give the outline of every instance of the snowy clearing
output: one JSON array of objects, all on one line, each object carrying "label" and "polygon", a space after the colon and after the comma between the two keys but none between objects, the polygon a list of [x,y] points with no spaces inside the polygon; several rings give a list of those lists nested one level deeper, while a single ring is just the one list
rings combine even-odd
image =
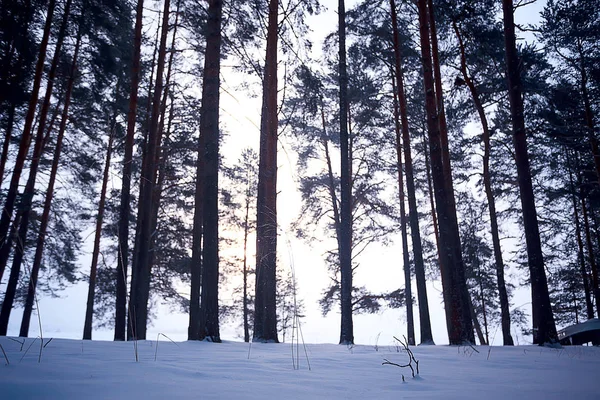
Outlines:
[{"label": "snowy clearing", "polygon": [[[11,362],[8,366],[0,350],[0,399],[164,399],[169,398],[186,399],[401,399],[598,399],[600,391],[600,349],[591,347],[568,347],[557,349],[523,346],[511,348],[478,346],[476,351],[469,347],[432,346],[411,348],[419,362],[420,376],[413,379],[409,369],[382,365],[383,359],[402,364],[408,361],[407,353],[392,346],[360,346],[349,347],[330,344],[306,345],[311,369],[307,367],[306,359],[300,344],[300,370],[295,370],[292,363],[292,348],[290,344],[253,344],[249,350],[248,344],[237,342],[213,343],[160,341],[157,353],[155,341],[138,341],[139,363],[135,362],[134,343],[54,339],[43,349],[42,362],[38,364],[39,338],[24,357],[25,352],[34,339],[27,339],[22,350],[17,338],[2,337],[0,342]],[[401,374],[405,374],[406,382],[402,382]]]}]

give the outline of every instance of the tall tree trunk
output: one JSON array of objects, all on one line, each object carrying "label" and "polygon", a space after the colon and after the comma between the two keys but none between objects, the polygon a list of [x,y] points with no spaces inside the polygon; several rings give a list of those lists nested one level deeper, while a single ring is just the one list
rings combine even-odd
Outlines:
[{"label": "tall tree trunk", "polygon": [[[413,170],[408,119],[407,104],[404,87],[399,33],[397,22],[397,15],[395,1],[390,0],[395,60],[395,73],[397,92],[397,97],[399,101],[403,144],[404,148],[406,180],[408,198],[410,223],[415,267],[415,274],[417,286],[419,310],[420,324],[421,344],[434,344],[432,333],[428,303],[425,272],[417,206],[414,174]],[[397,149],[399,154],[400,148]]]},{"label": "tall tree trunk", "polygon": [[352,179],[348,124],[348,83],[346,53],[346,36],[345,5],[344,0],[339,0],[338,9],[339,61],[340,141],[341,163],[341,193],[340,216],[340,252],[339,257],[341,281],[340,295],[341,303],[341,321],[340,344],[354,344],[352,309],[352,211]]},{"label": "tall tree trunk", "polygon": [[[9,320],[16,292],[23,259],[28,228],[37,175],[42,154],[46,119],[51,100],[54,81],[69,17],[71,0],[67,0],[62,21],[58,34],[52,62],[47,81],[45,97],[40,111],[40,115],[28,178],[19,207],[17,214],[19,220],[18,233],[10,275],[5,294],[5,298],[0,313],[0,335],[6,335]],[[11,232],[10,236],[6,238],[0,250],[0,270],[7,264],[15,232]]]},{"label": "tall tree trunk", "polygon": [[586,304],[587,318],[590,319],[594,318],[594,311],[589,280],[589,276],[585,264],[584,248],[581,231],[581,224],[579,216],[577,201],[577,196],[572,173],[572,165],[569,161],[569,155],[567,151],[567,162],[569,165],[568,169],[571,194],[573,206],[576,239],[578,247],[578,259],[581,275],[583,282]]},{"label": "tall tree trunk", "polygon": [[[84,340],[92,340],[92,327],[94,308],[95,288],[96,284],[97,270],[100,248],[100,243],[102,232],[103,219],[105,208],[106,193],[108,185],[113,142],[115,134],[116,112],[111,121],[111,129],[108,142],[102,184],[98,206],[98,211],[96,221],[96,225],[90,272],[87,301],[86,306],[86,312],[84,324],[83,337]],[[118,89],[115,91],[118,93]]]},{"label": "tall tree trunk", "polygon": [[253,340],[261,342],[278,342],[277,333],[276,294],[277,236],[277,212],[276,208],[277,188],[277,133],[278,129],[277,100],[278,10],[279,0],[269,0],[269,11],[265,68],[263,80],[263,99],[261,121],[259,164],[259,174],[257,198],[257,227],[255,313]]},{"label": "tall tree trunk", "polygon": [[196,163],[196,177],[194,205],[194,214],[192,240],[192,253],[190,269],[190,304],[189,315],[188,340],[200,340],[200,293],[202,270],[202,253],[203,209],[204,187],[203,183],[204,165],[203,148],[204,150],[204,138],[201,131],[198,141],[198,155]]},{"label": "tall tree trunk", "polygon": [[212,342],[220,342],[218,299],[219,261],[218,206],[219,132],[219,103],[221,43],[222,7],[222,0],[210,0],[206,30],[206,48],[203,81],[200,126],[200,134],[203,138],[203,145],[198,156],[204,159],[202,198],[203,205],[202,230],[202,273],[199,324],[200,328],[199,339],[206,339]]},{"label": "tall tree trunk", "polygon": [[163,90],[163,80],[166,52],[166,45],[169,26],[170,0],[165,0],[164,4],[160,43],[158,55],[156,74],[156,80],[153,94],[151,120],[148,136],[146,156],[147,160],[145,167],[142,171],[141,179],[144,183],[143,190],[139,200],[142,204],[138,218],[140,222],[139,239],[139,246],[136,256],[136,262],[133,266],[136,278],[132,280],[131,293],[134,329],[133,336],[141,341],[146,339],[148,313],[148,304],[150,293],[151,270],[152,232],[153,197],[155,186],[156,154],[160,145],[159,121],[161,109],[161,102]]},{"label": "tall tree trunk", "polygon": [[[127,120],[127,130],[124,148],[124,152],[121,193],[119,212],[118,233],[117,278],[115,310],[115,331],[114,340],[121,341],[125,340],[126,336],[127,304],[127,277],[129,250],[129,224],[131,209],[130,203],[131,199],[131,183],[133,148],[136,124],[137,105],[140,76],[140,61],[144,0],[137,0],[136,11],[136,21],[134,31],[134,44],[132,64],[128,115]],[[129,308],[129,315],[130,325],[128,329],[132,331],[133,320],[132,315],[134,311]]]},{"label": "tall tree trunk", "polygon": [[464,272],[456,212],[454,205],[453,192],[447,182],[443,157],[443,148],[440,133],[440,124],[433,80],[427,4],[427,0],[419,0],[418,4],[421,48],[426,99],[427,124],[429,135],[430,158],[432,169],[432,178],[435,190],[435,195],[439,227],[439,250],[444,299],[446,311],[446,321],[450,344],[458,345],[468,342],[474,342],[472,323],[468,301],[469,301]]},{"label": "tall tree trunk", "polygon": [[[142,139],[140,145],[142,153],[141,157],[142,159],[141,172],[147,169],[148,156],[147,155],[152,105],[152,92],[155,81],[154,76],[156,68],[156,60],[160,39],[160,34],[162,26],[162,10],[159,10],[157,18],[158,22],[154,42],[153,55],[150,70],[150,76],[148,81],[146,105]],[[134,246],[131,265],[132,265],[131,287],[135,287],[136,271],[133,266],[137,265],[137,258],[139,254],[141,219],[136,217],[136,223],[134,237]],[[127,324],[127,340],[134,340],[133,328],[134,324],[133,320],[133,314],[130,312],[128,316],[130,323]],[[138,192],[138,199],[143,197],[145,181],[140,178]],[[138,201],[137,206],[137,215],[141,215],[144,202]],[[132,302],[136,295],[130,293],[130,298],[129,305],[131,311]]]},{"label": "tall tree trunk", "polygon": [[13,169],[13,172],[10,184],[6,197],[0,220],[0,282],[6,266],[12,243],[12,235],[8,236],[10,228],[21,175],[30,145],[32,129],[35,116],[39,92],[41,84],[46,53],[55,7],[56,3],[55,0],[49,0],[46,19],[43,33],[40,45],[38,59],[36,65],[33,87],[30,96],[27,113],[18,152]]},{"label": "tall tree trunk", "polygon": [[28,336],[32,312],[34,304],[38,277],[41,266],[46,234],[49,221],[49,216],[54,193],[54,189],[62,148],[62,144],[68,120],[68,114],[77,68],[77,63],[81,41],[81,28],[80,26],[73,55],[71,69],[65,96],[65,101],[61,117],[53,158],[49,180],[36,244],[36,248],[33,263],[31,269],[31,273],[19,336],[24,337]]},{"label": "tall tree trunk", "polygon": [[402,161],[402,151],[400,120],[400,114],[397,97],[396,86],[394,79],[394,71],[392,71],[393,100],[394,104],[394,116],[396,140],[397,169],[398,191],[400,206],[400,213],[403,261],[403,266],[405,282],[405,295],[407,319],[407,339],[409,345],[415,345],[414,319],[413,310],[413,303],[411,281],[411,270],[408,243],[407,224],[406,220],[405,201]]},{"label": "tall tree trunk", "polygon": [[542,345],[548,343],[558,342],[557,333],[551,306],[542,251],[530,169],[526,138],[520,64],[516,46],[513,0],[502,0],[505,43],[505,53],[507,69],[507,78],[511,116],[513,128],[513,142],[515,149],[515,156],[523,215],[523,219],[526,241],[531,283],[532,299],[533,343]]},{"label": "tall tree trunk", "polygon": [[[440,132],[440,138],[441,142],[444,171],[446,177],[449,190],[453,190],[450,159],[448,133],[443,97],[443,93],[441,73],[436,25],[435,20],[434,9],[432,0],[427,0],[428,14],[428,18],[431,42],[431,52],[432,56],[436,103],[438,113]],[[451,201],[455,204],[453,195]]]},{"label": "tall tree trunk", "polygon": [[[173,102],[172,96],[170,96],[171,77],[175,51],[175,44],[179,15],[180,5],[181,1],[178,1],[175,13],[175,20],[173,30],[172,39],[169,52],[169,57],[161,103],[157,143],[159,144],[155,155],[155,167],[153,179],[155,186],[152,199],[152,216],[151,231],[155,233],[158,228],[158,218],[160,205],[162,197],[162,191],[166,170],[168,153],[163,149],[163,143],[169,140],[174,113]],[[155,253],[151,251],[150,264],[153,267],[155,263]],[[151,247],[154,248],[156,240],[156,235],[152,235]],[[171,107],[167,107],[167,103],[170,97],[171,97]],[[167,119],[167,128],[165,133],[165,119]],[[169,108],[168,117],[166,112],[167,108]]]},{"label": "tall tree trunk", "polygon": [[[455,242],[451,247],[458,251],[458,256],[462,257],[460,251],[461,246],[456,215],[456,208],[451,167],[448,132],[443,99],[443,92],[437,33],[434,9],[432,0],[427,0],[428,18],[430,30],[431,46],[436,101],[440,133],[440,137],[445,190],[449,194],[447,206],[450,214],[456,222],[456,233],[452,235]],[[466,280],[464,276],[464,268],[461,260],[460,267],[453,270],[455,277],[455,281],[459,283],[458,288],[463,304],[467,304],[470,295],[466,284]],[[462,315],[467,315],[465,308]]]},{"label": "tall tree trunk", "polygon": [[250,201],[249,188],[247,188],[246,198],[244,226],[243,256],[243,320],[244,338],[244,342],[248,343],[250,339],[248,300],[248,295],[247,291],[248,287],[248,279],[247,256],[247,247],[249,231],[249,219]]},{"label": "tall tree trunk", "polygon": [[496,206],[491,183],[490,162],[491,147],[489,126],[483,105],[480,99],[479,94],[473,81],[469,75],[467,70],[465,49],[461,34],[455,21],[453,21],[453,27],[458,39],[461,59],[461,64],[460,68],[463,78],[469,89],[476,109],[480,119],[483,133],[482,138],[484,146],[483,165],[483,180],[489,211],[492,240],[495,260],[496,272],[501,311],[501,322],[504,345],[514,345],[510,330],[510,318],[509,303],[504,274],[504,267],[497,219]]}]

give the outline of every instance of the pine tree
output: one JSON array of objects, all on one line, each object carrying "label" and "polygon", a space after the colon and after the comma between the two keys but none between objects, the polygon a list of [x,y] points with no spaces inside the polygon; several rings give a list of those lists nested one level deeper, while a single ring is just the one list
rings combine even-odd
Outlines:
[{"label": "pine tree", "polygon": [[436,90],[434,86],[431,44],[428,12],[433,13],[433,9],[428,9],[427,0],[419,0],[418,7],[422,58],[426,99],[427,125],[429,136],[429,147],[432,172],[432,179],[435,190],[436,207],[439,227],[440,263],[446,313],[446,320],[450,344],[460,344],[474,341],[471,317],[468,302],[468,296],[464,274],[453,191],[449,179],[449,157],[447,145],[445,147],[442,135],[441,112],[438,107],[439,98],[436,98]]},{"label": "pine tree", "polygon": [[257,201],[257,235],[255,307],[253,341],[264,342],[277,342],[276,287],[277,241],[277,211],[276,206],[277,188],[277,146],[278,128],[277,75],[278,31],[278,0],[270,0],[267,33],[266,58],[263,79],[263,90],[260,133],[259,170]]},{"label": "pine tree", "polygon": [[33,83],[33,87],[31,92],[23,130],[8,192],[6,196],[0,221],[0,280],[1,280],[8,260],[8,256],[10,252],[12,235],[9,237],[9,231],[17,197],[19,182],[31,141],[31,137],[39,92],[42,81],[43,70],[53,17],[56,4],[55,0],[49,0],[43,34],[40,44],[39,51]]},{"label": "pine tree", "polygon": [[200,150],[199,157],[204,157],[203,184],[202,199],[203,203],[202,258],[202,280],[199,339],[209,339],[213,342],[220,342],[218,310],[219,246],[218,172],[219,168],[219,100],[221,44],[222,0],[213,0],[209,3],[208,18],[206,30],[207,43],[206,48],[200,126],[200,134],[203,138],[203,146]]},{"label": "pine tree", "polygon": [[[134,29],[133,54],[131,68],[131,74],[128,112],[127,117],[127,131],[125,139],[119,214],[117,269],[116,274],[115,321],[115,331],[114,340],[124,341],[126,337],[127,305],[127,276],[129,252],[129,225],[131,209],[131,186],[133,150],[135,131],[140,75],[140,64],[142,31],[144,0],[137,0],[136,11],[136,20]],[[131,310],[129,312],[131,319]]]},{"label": "pine tree", "polygon": [[541,246],[540,237],[533,191],[526,137],[522,95],[522,87],[516,42],[513,4],[512,0],[502,0],[505,43],[507,78],[512,124],[512,132],[522,208],[531,283],[532,299],[533,343],[542,345],[557,342],[557,334],[548,291],[548,287]]}]

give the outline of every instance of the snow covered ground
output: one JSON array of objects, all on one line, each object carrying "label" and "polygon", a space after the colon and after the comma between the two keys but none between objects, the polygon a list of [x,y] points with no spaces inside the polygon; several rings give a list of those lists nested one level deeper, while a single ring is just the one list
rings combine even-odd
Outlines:
[{"label": "snow covered ground", "polygon": [[[24,345],[3,336],[0,341],[10,362],[8,366],[0,350],[0,399],[313,399],[578,399],[600,399],[600,349],[590,347],[540,348],[536,346],[496,347],[477,347],[478,353],[469,347],[429,346],[412,348],[420,368],[420,376],[413,379],[409,370],[381,364],[384,359],[402,364],[408,361],[407,353],[391,345],[349,347],[330,344],[306,345],[311,369],[309,371],[301,344],[299,369],[294,369],[291,344],[247,344],[236,342],[217,344],[202,342],[186,342],[172,343],[166,340],[156,341],[138,341],[139,362],[135,362],[134,343],[54,339],[45,346],[39,363],[39,340],[24,354],[34,339],[26,339]],[[402,382],[401,373],[407,378]]]}]

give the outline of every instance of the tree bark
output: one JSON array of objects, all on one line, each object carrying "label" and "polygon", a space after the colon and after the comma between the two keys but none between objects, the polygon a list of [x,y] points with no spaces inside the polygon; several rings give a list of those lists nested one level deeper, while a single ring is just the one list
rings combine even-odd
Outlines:
[{"label": "tree bark", "polygon": [[455,21],[453,21],[453,27],[457,37],[459,44],[461,64],[460,69],[464,80],[470,91],[474,105],[478,113],[482,127],[482,138],[484,146],[483,165],[483,180],[489,211],[492,240],[495,260],[496,272],[501,311],[501,322],[504,345],[514,345],[510,330],[510,318],[509,303],[504,274],[504,265],[501,248],[495,201],[491,184],[490,159],[491,148],[489,127],[486,114],[478,92],[474,83],[467,71],[465,49],[461,34]]},{"label": "tree bark", "polygon": [[[401,123],[402,139],[404,148],[406,181],[409,209],[409,215],[414,258],[415,268],[415,274],[417,286],[419,310],[420,324],[421,344],[434,344],[432,333],[428,303],[423,253],[420,232],[418,212],[416,200],[416,192],[414,182],[414,177],[408,119],[407,104],[403,81],[402,60],[398,27],[397,22],[397,15],[395,1],[390,0],[395,60],[395,72],[397,96],[399,102]],[[397,149],[399,154],[400,148]]]},{"label": "tree bark", "polygon": [[[158,10],[157,20],[160,21],[157,25],[154,43],[153,54],[150,70],[150,76],[148,81],[146,105],[142,139],[140,144],[142,155],[141,171],[147,170],[148,157],[147,155],[152,105],[152,92],[155,81],[154,77],[156,66],[156,60],[160,39],[160,34],[162,26],[162,10]],[[136,276],[136,271],[133,266],[137,265],[137,258],[139,254],[141,219],[136,217],[136,223],[134,237],[134,247],[132,256],[132,273],[130,285],[133,287],[137,284],[135,282]],[[127,323],[127,340],[134,340],[134,335],[133,330],[134,322]],[[138,199],[143,197],[145,181],[140,178],[138,192]],[[137,215],[141,215],[144,202],[138,201],[137,206]],[[132,298],[130,297],[129,307],[132,308]],[[130,320],[134,317],[131,313],[128,317]]]},{"label": "tree bark", "polygon": [[248,287],[248,279],[247,256],[247,247],[249,231],[249,218],[250,202],[249,189],[247,189],[247,193],[245,209],[244,230],[243,253],[243,320],[244,338],[244,342],[248,343],[250,339],[248,300],[248,295],[247,291]]},{"label": "tree bark", "polygon": [[[47,81],[45,97],[42,105],[29,172],[28,178],[19,207],[17,214],[19,220],[18,233],[10,275],[5,294],[5,298],[0,313],[0,335],[6,335],[9,320],[16,292],[23,259],[28,228],[36,180],[43,149],[45,126],[48,111],[50,104],[56,73],[70,12],[71,0],[67,0],[62,21],[59,30],[55,47],[54,54]],[[6,238],[0,250],[0,270],[7,264],[10,253],[14,231]]]},{"label": "tree bark", "polygon": [[36,65],[35,74],[26,117],[18,152],[13,169],[13,173],[6,197],[0,220],[0,263],[0,282],[6,266],[12,243],[12,235],[9,236],[9,231],[16,201],[20,179],[30,145],[32,129],[37,107],[38,97],[41,84],[48,42],[56,3],[55,0],[49,0],[46,19],[43,33],[40,45],[38,59]]},{"label": "tree bark", "polygon": [[204,70],[200,125],[200,131],[204,139],[203,156],[204,160],[203,183],[203,238],[202,253],[203,261],[200,318],[200,339],[206,339],[212,342],[220,342],[218,299],[219,271],[219,251],[218,196],[219,142],[219,102],[221,46],[222,0],[210,0],[209,5],[207,28],[207,39]]},{"label": "tree bark", "polygon": [[584,248],[581,231],[581,224],[579,216],[577,201],[577,192],[575,188],[572,171],[572,165],[569,161],[569,156],[567,151],[567,162],[569,165],[568,169],[569,175],[569,179],[573,208],[576,238],[578,249],[578,262],[583,283],[586,305],[587,318],[590,319],[594,318],[594,311],[589,280],[589,276],[585,264],[585,257]]},{"label": "tree bark", "polygon": [[[405,205],[405,200],[402,164],[402,151],[400,120],[398,101],[396,88],[396,84],[394,80],[394,76],[392,76],[394,111],[394,116],[396,140],[397,169],[398,191],[400,206],[401,235],[402,239],[403,264],[405,284],[405,295],[407,318],[407,339],[409,345],[415,345],[414,319],[413,310],[413,303],[411,283],[411,269],[409,255],[407,227]],[[392,10],[392,18],[394,17],[395,3],[391,0]]]},{"label": "tree bark", "polygon": [[354,343],[352,311],[352,227],[352,185],[351,158],[349,142],[348,121],[348,83],[346,53],[346,36],[345,5],[344,0],[339,0],[338,9],[339,61],[340,143],[341,161],[341,191],[340,214],[340,250],[339,255],[341,283],[341,321],[340,344],[348,345]]},{"label": "tree bark", "polygon": [[480,345],[483,345],[487,344],[480,324],[475,311],[474,306],[472,302],[472,299],[469,295],[469,307],[471,316],[473,323],[474,328],[480,343]]},{"label": "tree bark", "polygon": [[255,312],[253,341],[278,343],[277,332],[276,295],[277,231],[277,211],[276,207],[277,187],[277,133],[278,129],[277,102],[278,8],[279,0],[269,0],[269,11],[265,68],[263,80],[263,91],[260,140],[259,167],[259,176],[257,198],[257,230]]},{"label": "tree bark", "polygon": [[79,30],[73,55],[71,68],[65,96],[65,101],[62,112],[53,158],[49,180],[36,244],[36,248],[33,263],[31,269],[30,279],[21,325],[19,336],[24,337],[28,336],[32,312],[34,304],[38,277],[41,266],[46,234],[49,221],[49,216],[54,193],[54,189],[62,148],[62,144],[68,120],[68,114],[77,68],[77,63],[81,41],[81,27]]},{"label": "tree bark", "polygon": [[460,345],[466,342],[474,342],[472,322],[468,303],[469,299],[465,279],[456,212],[454,205],[453,192],[449,186],[442,153],[444,152],[440,135],[440,120],[436,101],[432,69],[427,0],[418,0],[420,35],[426,102],[427,124],[429,135],[430,156],[439,227],[439,251],[444,300],[446,311],[446,321],[450,345]]},{"label": "tree bark", "polygon": [[94,301],[98,261],[100,249],[100,244],[105,206],[107,186],[108,185],[113,142],[115,133],[116,112],[111,121],[111,129],[108,142],[102,184],[98,206],[98,211],[96,221],[96,225],[90,272],[87,301],[86,306],[86,311],[83,334],[83,340],[92,340],[92,327],[94,308]]},{"label": "tree bark", "polygon": [[126,326],[127,314],[129,314],[130,325],[128,330],[133,331],[133,315],[135,311],[131,309],[127,310],[127,276],[129,252],[129,225],[131,209],[130,203],[131,199],[131,183],[133,148],[136,124],[137,105],[140,76],[140,62],[142,31],[144,0],[138,0],[136,7],[136,21],[134,29],[134,44],[132,64],[128,115],[127,120],[127,130],[124,148],[124,152],[121,193],[119,212],[118,232],[117,283],[117,289],[115,307],[115,331],[114,340],[123,341],[126,337]]},{"label": "tree bark", "polygon": [[581,203],[584,225],[584,229],[586,242],[588,253],[588,258],[592,272],[592,290],[596,303],[596,311],[599,319],[600,317],[600,289],[598,283],[598,270],[596,261],[595,256],[594,248],[592,242],[590,226],[586,199],[580,184],[580,193]]},{"label": "tree bark", "polygon": [[133,267],[136,277],[132,279],[131,292],[134,326],[133,333],[134,338],[141,340],[146,340],[148,312],[148,304],[150,293],[151,269],[152,233],[152,225],[153,197],[155,186],[156,156],[160,143],[159,122],[163,89],[163,80],[166,52],[166,45],[169,26],[170,0],[165,0],[164,4],[160,43],[157,62],[156,79],[153,95],[151,119],[146,152],[147,161],[140,178],[144,182],[143,189],[139,201],[143,203],[137,218],[140,222],[139,239],[139,247]]},{"label": "tree bark", "polygon": [[515,156],[523,215],[523,219],[531,281],[532,299],[533,343],[541,345],[558,342],[557,333],[551,306],[543,258],[532,182],[527,148],[521,78],[520,61],[517,53],[515,32],[513,0],[502,0],[505,43],[505,54],[507,70],[507,79],[511,116],[513,128],[513,142],[515,149]]}]

